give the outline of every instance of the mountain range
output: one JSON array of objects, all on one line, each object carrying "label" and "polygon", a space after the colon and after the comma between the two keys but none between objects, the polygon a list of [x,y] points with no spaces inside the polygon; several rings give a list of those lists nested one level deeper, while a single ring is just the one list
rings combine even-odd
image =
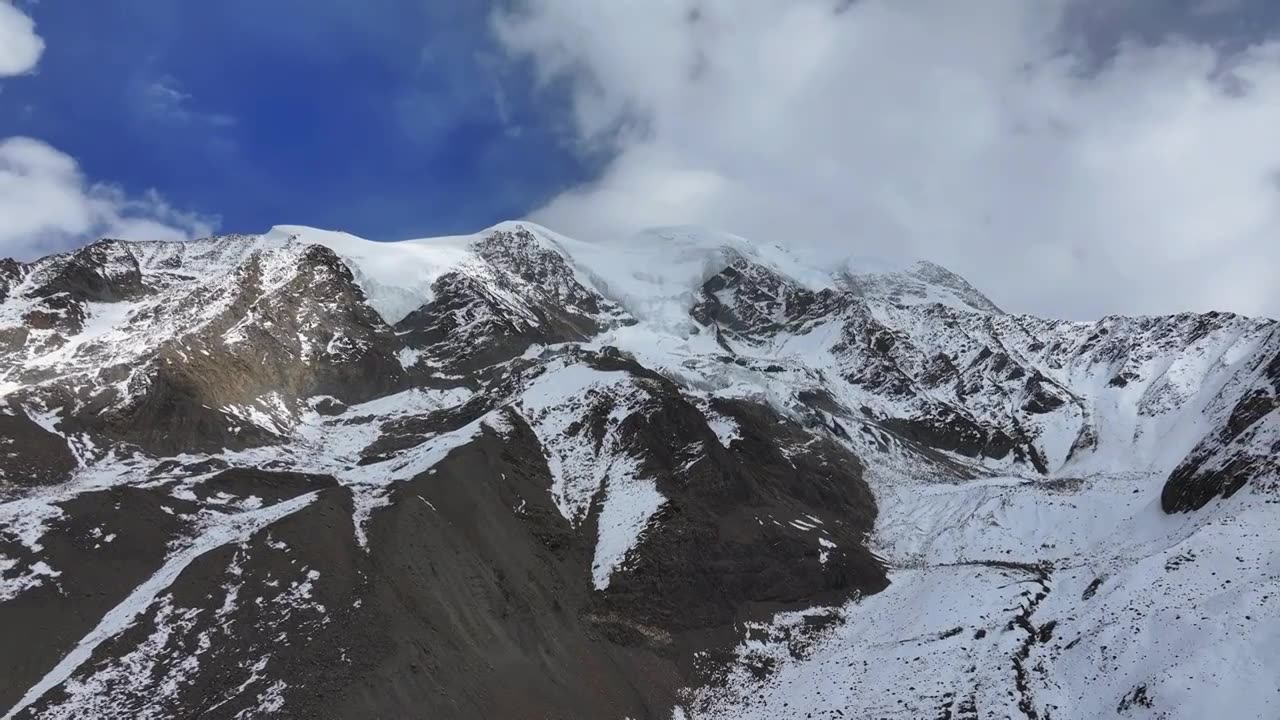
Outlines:
[{"label": "mountain range", "polygon": [[819,268],[779,247],[701,228],[659,228],[619,243],[582,241],[516,221],[467,236],[385,243],[299,226],[178,243],[107,240],[27,263],[0,259],[0,638],[0,710],[5,718],[1030,718],[1278,718],[1280,699],[1280,322],[1221,313],[1063,321],[1006,312],[958,275],[932,263],[831,262]]}]

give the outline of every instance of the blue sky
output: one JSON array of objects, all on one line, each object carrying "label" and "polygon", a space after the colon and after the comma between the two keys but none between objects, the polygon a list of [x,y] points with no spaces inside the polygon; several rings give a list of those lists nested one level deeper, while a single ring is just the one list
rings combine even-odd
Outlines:
[{"label": "blue sky", "polygon": [[488,8],[482,3],[409,0],[220,0],[213,2],[122,0],[88,3],[46,0],[23,6],[34,19],[47,47],[36,75],[5,81],[0,101],[0,136],[32,135],[75,157],[88,177],[108,179],[134,194],[157,187],[174,206],[220,217],[223,229],[250,232],[281,223],[303,223],[385,238],[470,231],[504,218],[521,216],[592,173],[590,158],[577,151],[554,92],[539,92],[533,101],[528,68],[505,59],[488,29]]},{"label": "blue sky", "polygon": [[0,255],[34,257],[100,237],[183,238],[214,232],[260,232],[275,224],[307,224],[384,240],[476,231],[503,219],[528,218],[583,240],[623,237],[654,225],[701,224],[787,247],[828,265],[850,256],[929,259],[958,271],[1008,309],[1074,318],[1216,309],[1280,316],[1280,143],[1280,9],[1273,0],[653,0],[447,0],[0,0]]}]

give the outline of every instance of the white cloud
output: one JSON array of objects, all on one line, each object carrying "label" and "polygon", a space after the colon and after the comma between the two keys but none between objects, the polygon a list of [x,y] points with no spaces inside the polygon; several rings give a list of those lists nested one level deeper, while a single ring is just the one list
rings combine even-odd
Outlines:
[{"label": "white cloud", "polygon": [[35,25],[32,19],[6,0],[0,0],[0,77],[5,77],[26,74],[35,68],[44,49],[44,41],[35,33]]},{"label": "white cloud", "polygon": [[[106,237],[133,239],[181,240],[211,234],[217,220],[175,210],[154,190],[134,198],[111,184],[90,182],[83,176],[74,158],[41,141],[26,137],[0,138],[0,256],[27,259],[77,246],[88,240]],[[0,0],[0,77],[27,74],[34,70],[44,49],[44,41],[36,34],[33,20],[5,0]],[[182,98],[169,97],[180,107]]]},{"label": "white cloud", "polygon": [[494,19],[498,37],[515,56],[530,59],[543,81],[571,81],[574,119],[583,143],[613,143],[617,155],[599,180],[556,197],[532,218],[573,235],[613,236],[656,224],[699,222],[830,257],[851,255],[924,256],[960,271],[1009,309],[1070,317],[1217,309],[1280,316],[1280,169],[1280,44],[1257,44],[1229,55],[1212,44],[1172,38],[1157,45],[1125,44],[1103,63],[1073,50],[1086,44],[1066,34],[1070,0],[895,1],[657,0],[600,3],[594,0],[531,0]]},{"label": "white cloud", "polygon": [[144,240],[180,240],[209,235],[216,224],[215,220],[174,210],[154,191],[132,198],[115,186],[87,182],[72,157],[38,140],[22,137],[0,139],[0,256],[28,258],[73,247],[91,238],[110,237]]}]

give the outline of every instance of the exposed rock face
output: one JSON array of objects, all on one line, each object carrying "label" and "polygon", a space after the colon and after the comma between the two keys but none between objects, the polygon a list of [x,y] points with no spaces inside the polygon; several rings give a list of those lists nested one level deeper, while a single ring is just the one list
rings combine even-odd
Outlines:
[{"label": "exposed rock face", "polygon": [[[700,252],[696,235],[678,232],[680,268],[639,267],[530,225],[510,224],[471,238],[384,245],[299,228],[183,243],[104,242],[28,264],[0,261],[0,634],[0,705],[17,717],[673,717],[779,717],[848,710],[855,717],[1061,716],[1072,671],[1054,674],[1082,637],[1109,632],[1091,612],[1107,614],[1160,552],[1147,535],[1131,556],[1091,556],[1089,547],[1130,546],[1074,529],[1109,526],[1086,508],[1122,508],[1154,487],[1151,504],[1215,528],[1215,500],[1237,514],[1274,501],[1280,466],[1280,330],[1275,322],[1217,314],[1070,323],[1006,314],[955,274],[927,263],[877,273],[841,268],[821,283],[741,240]],[[1107,701],[1169,711],[1168,686],[1149,677]],[[942,627],[927,604],[935,594],[946,607],[980,614]],[[1123,646],[1091,668],[1136,656]],[[885,635],[863,617],[881,611]]]},{"label": "exposed rock face", "polygon": [[1262,370],[1260,379],[1240,396],[1222,428],[1206,437],[1173,472],[1165,486],[1161,497],[1162,507],[1167,512],[1183,512],[1201,509],[1215,498],[1228,498],[1251,483],[1258,489],[1276,490],[1280,469],[1280,353],[1276,355]]},{"label": "exposed rock face", "polygon": [[[128,443],[158,454],[245,447],[276,442],[301,410],[305,399],[324,395],[350,404],[405,388],[405,373],[395,354],[401,348],[392,330],[368,307],[349,270],[328,247],[301,244],[234,255],[238,262],[217,273],[202,276],[205,266],[186,267],[181,253],[158,257],[158,248],[115,241],[104,241],[70,254],[36,262],[16,288],[8,309],[21,324],[8,329],[12,341],[3,359],[13,367],[9,379],[28,385],[41,406],[62,418],[67,432],[99,434],[109,441]],[[245,422],[246,415],[259,413],[273,420],[268,423]],[[140,259],[163,270],[142,273]]]},{"label": "exposed rock face", "polygon": [[16,486],[47,485],[66,482],[77,467],[77,460],[64,437],[48,430],[29,417],[23,407],[0,407],[0,480]]},{"label": "exposed rock face", "polygon": [[472,373],[521,355],[532,346],[585,340],[624,319],[619,307],[583,286],[560,254],[538,243],[528,229],[496,232],[475,243],[476,258],[435,281],[435,298],[397,324],[415,366],[430,368],[433,373],[460,374]]}]

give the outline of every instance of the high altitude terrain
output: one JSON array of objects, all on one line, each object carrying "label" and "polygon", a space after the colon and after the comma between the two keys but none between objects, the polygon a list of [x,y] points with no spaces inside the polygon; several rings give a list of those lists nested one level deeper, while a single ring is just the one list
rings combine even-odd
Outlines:
[{"label": "high altitude terrain", "polygon": [[934,265],[810,268],[778,248],[708,231],[666,228],[623,243],[581,243],[527,223],[507,223],[473,236],[383,244],[301,227],[182,243],[106,241],[29,263],[0,260],[0,710],[6,718],[492,717],[581,718],[1274,718],[1280,715],[1280,323],[1219,313],[1065,322],[1005,313],[958,276]]}]

